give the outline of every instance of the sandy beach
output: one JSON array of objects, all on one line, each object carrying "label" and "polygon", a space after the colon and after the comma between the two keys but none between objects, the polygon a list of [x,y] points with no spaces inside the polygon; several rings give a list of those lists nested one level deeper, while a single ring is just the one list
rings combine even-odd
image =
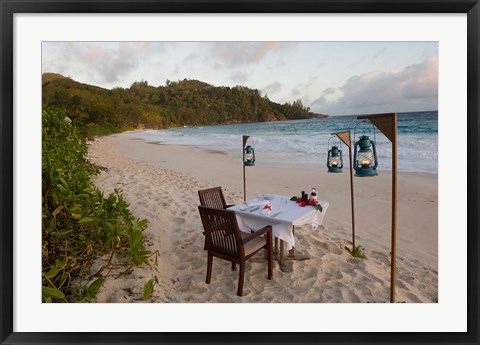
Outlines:
[{"label": "sandy beach", "polygon": [[[247,198],[254,198],[259,193],[272,193],[292,196],[316,186],[318,198],[330,202],[323,224],[315,231],[308,225],[296,228],[296,250],[309,256],[309,260],[294,262],[292,273],[283,273],[275,262],[273,280],[267,280],[266,263],[254,259],[247,262],[243,297],[236,296],[238,271],[232,271],[230,262],[214,258],[212,280],[210,284],[205,283],[207,255],[203,248],[204,241],[203,230],[198,211],[199,201],[197,191],[209,187],[222,186],[228,204],[243,202],[242,163],[234,161],[226,153],[189,146],[164,145],[131,138],[123,134],[101,137],[99,141],[89,142],[89,157],[94,163],[106,168],[93,182],[107,194],[117,188],[122,189],[124,197],[135,217],[149,219],[149,224],[145,233],[148,249],[159,252],[158,267],[141,266],[130,274],[117,279],[109,278],[97,296],[97,302],[142,302],[142,286],[151,278],[159,279],[151,302],[258,302],[383,303],[389,301],[390,271],[391,173],[383,170],[376,178],[354,178],[356,216],[356,244],[363,247],[367,260],[356,259],[340,248],[351,242],[350,182],[348,168],[341,174],[329,174],[323,163],[316,167],[290,166],[267,166],[258,160],[256,166],[247,168]],[[415,173],[398,173],[397,261],[396,301],[411,303],[438,303],[438,175]]]}]

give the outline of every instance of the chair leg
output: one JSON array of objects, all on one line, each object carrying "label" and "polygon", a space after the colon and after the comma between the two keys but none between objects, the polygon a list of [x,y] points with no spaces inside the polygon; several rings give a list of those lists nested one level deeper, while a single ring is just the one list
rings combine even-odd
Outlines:
[{"label": "chair leg", "polygon": [[273,249],[272,236],[270,232],[267,236],[267,241],[268,265],[268,279],[271,280],[273,276]]},{"label": "chair leg", "polygon": [[245,262],[243,261],[238,265],[240,266],[239,279],[237,295],[242,297],[243,291],[244,276],[245,270]]},{"label": "chair leg", "polygon": [[207,270],[206,283],[209,284],[210,284],[211,278],[212,269],[213,259],[213,255],[209,253],[208,252],[207,266]]},{"label": "chair leg", "polygon": [[232,262],[232,271],[235,271],[236,267],[236,266],[235,262]]}]

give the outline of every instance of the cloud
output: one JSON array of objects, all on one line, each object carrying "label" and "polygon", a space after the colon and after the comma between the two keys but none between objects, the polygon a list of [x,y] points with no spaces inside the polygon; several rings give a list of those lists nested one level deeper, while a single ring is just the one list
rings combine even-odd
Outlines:
[{"label": "cloud", "polygon": [[287,42],[217,42],[213,45],[212,52],[215,63],[223,63],[227,68],[236,67],[240,67],[259,62],[269,54],[271,53],[281,51],[291,45]]},{"label": "cloud", "polygon": [[184,59],[184,63],[187,64],[191,62],[193,62],[200,59],[200,55],[195,53],[189,53]]},{"label": "cloud", "polygon": [[110,42],[50,42],[42,47],[42,55],[44,50],[47,57],[42,62],[42,69],[65,74],[78,75],[81,80],[83,76],[88,76],[88,80],[94,79],[94,83],[113,83],[121,81],[131,72],[137,69],[144,61],[146,56],[150,56],[164,52],[166,48],[166,44],[159,42],[124,42],[120,43]]},{"label": "cloud", "polygon": [[247,74],[243,72],[238,71],[236,72],[231,74],[230,76],[230,80],[234,81],[234,82],[242,84],[248,81],[248,76]]},{"label": "cloud", "polygon": [[330,87],[325,89],[321,92],[321,96],[317,98],[312,102],[308,105],[313,109],[320,109],[320,108],[328,103],[327,97],[325,96],[330,96],[335,94],[338,90],[339,89],[334,87]]},{"label": "cloud", "polygon": [[316,110],[334,113],[348,114],[393,111],[433,110],[438,108],[438,57],[429,57],[420,63],[409,66],[398,72],[381,72],[375,71],[356,76],[350,77],[340,89],[342,95],[334,101],[326,102],[322,99],[332,88],[325,89],[322,96],[311,104]]},{"label": "cloud", "polygon": [[438,59],[431,58],[427,58],[421,64],[410,66],[405,69],[405,74],[408,78],[403,85],[402,92],[403,96],[408,99],[429,98],[438,98]]},{"label": "cloud", "polygon": [[262,91],[267,94],[273,94],[277,93],[281,91],[282,87],[281,83],[277,82],[274,82],[262,88]]},{"label": "cloud", "polygon": [[89,47],[79,52],[78,56],[81,61],[92,67],[90,68],[103,78],[103,80],[110,83],[119,81],[125,74],[134,69],[139,65],[139,60],[134,51],[123,47],[123,45],[117,50],[110,49],[103,47],[96,47],[98,46]]},{"label": "cloud", "polygon": [[[259,63],[270,54],[282,51],[293,44],[286,42],[215,42],[212,47],[212,55],[213,59],[211,62],[215,69],[219,70],[225,68],[227,68],[231,70],[230,80],[235,82],[244,83],[249,79],[248,74],[243,71],[242,70],[253,64]],[[269,92],[275,92],[275,85],[271,85],[274,89]]]},{"label": "cloud", "polygon": [[312,92],[316,94],[318,94],[318,92],[315,87],[315,83],[318,81],[318,77],[314,76],[310,76],[306,82],[302,82],[297,84],[291,89],[290,94],[290,95],[296,97],[297,99],[299,95],[301,95],[301,99],[303,103],[310,102],[310,93]]},{"label": "cloud", "polygon": [[384,56],[387,51],[386,47],[383,47],[372,56],[372,60],[378,59],[379,58],[383,56]]},{"label": "cloud", "polygon": [[327,95],[334,94],[337,90],[337,88],[331,87],[324,89],[322,93],[325,97]]},{"label": "cloud", "polygon": [[327,102],[326,98],[323,96],[320,97],[313,101],[310,105],[313,108],[318,108],[326,104]]},{"label": "cloud", "polygon": [[318,79],[318,77],[312,76],[310,76],[309,79],[308,83],[305,86],[305,88],[309,88],[313,86]]},{"label": "cloud", "polygon": [[298,88],[294,88],[293,90],[292,88],[291,94],[294,96],[296,96],[300,94],[301,93],[299,89]]}]

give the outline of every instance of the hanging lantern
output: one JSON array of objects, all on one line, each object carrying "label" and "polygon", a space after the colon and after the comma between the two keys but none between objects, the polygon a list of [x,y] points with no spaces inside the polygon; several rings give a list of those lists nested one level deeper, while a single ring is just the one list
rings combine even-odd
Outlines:
[{"label": "hanging lantern", "polygon": [[342,172],[343,164],[342,151],[336,146],[332,146],[330,150],[328,151],[327,162],[328,172],[333,173],[340,173]]},{"label": "hanging lantern", "polygon": [[248,145],[244,147],[243,158],[244,166],[254,166],[255,164],[255,154],[254,149],[252,146]]},{"label": "hanging lantern", "polygon": [[378,175],[377,168],[377,157],[375,141],[369,139],[368,135],[362,135],[359,139],[354,145],[354,168],[356,172],[355,176],[364,177],[370,176],[374,176]]}]

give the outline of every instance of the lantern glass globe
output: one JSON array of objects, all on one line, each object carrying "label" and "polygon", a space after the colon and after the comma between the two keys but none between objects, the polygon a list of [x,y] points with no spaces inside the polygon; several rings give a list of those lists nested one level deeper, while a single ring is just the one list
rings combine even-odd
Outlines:
[{"label": "lantern glass globe", "polygon": [[340,157],[336,156],[338,157],[331,157],[330,160],[330,165],[333,167],[338,167],[340,164]]},{"label": "lantern glass globe", "polygon": [[358,165],[359,165],[365,168],[370,166],[373,162],[373,154],[371,150],[361,150],[365,152],[359,152],[357,157]]}]

